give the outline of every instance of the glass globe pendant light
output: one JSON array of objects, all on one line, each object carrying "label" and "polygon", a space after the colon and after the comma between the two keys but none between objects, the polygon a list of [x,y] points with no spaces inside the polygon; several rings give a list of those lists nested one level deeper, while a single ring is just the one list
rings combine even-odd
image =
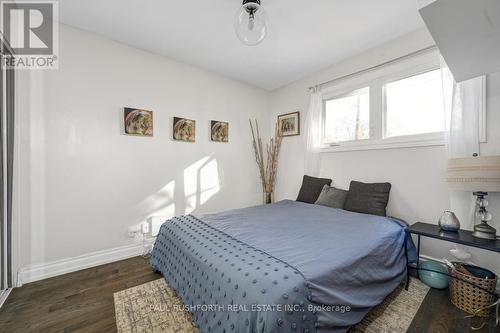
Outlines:
[{"label": "glass globe pendant light", "polygon": [[261,0],[243,0],[243,4],[237,12],[235,16],[235,29],[237,37],[245,44],[251,46],[257,45],[264,40],[267,32],[267,15],[264,9],[261,5]]}]

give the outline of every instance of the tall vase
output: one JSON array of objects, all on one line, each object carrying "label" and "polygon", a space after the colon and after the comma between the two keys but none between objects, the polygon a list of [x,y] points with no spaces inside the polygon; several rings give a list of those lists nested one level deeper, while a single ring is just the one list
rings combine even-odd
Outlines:
[{"label": "tall vase", "polygon": [[266,204],[270,204],[274,202],[274,192],[263,192],[263,203]]}]

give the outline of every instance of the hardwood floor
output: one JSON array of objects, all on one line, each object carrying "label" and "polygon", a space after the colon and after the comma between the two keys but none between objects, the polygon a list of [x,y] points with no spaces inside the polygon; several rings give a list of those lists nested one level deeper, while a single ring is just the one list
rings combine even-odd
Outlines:
[{"label": "hardwood floor", "polygon": [[113,293],[160,278],[162,276],[152,272],[146,260],[142,256],[125,260],[27,284],[20,288],[14,289],[5,303],[0,310],[0,332],[4,333],[53,332],[86,332],[93,333],[116,332]]},{"label": "hardwood floor", "polygon": [[[449,293],[448,289],[442,290],[430,289],[407,332],[408,333],[426,332],[433,333],[444,333],[448,332],[459,333],[471,332],[486,333],[500,333],[500,326],[495,327],[487,326],[480,330],[474,331],[470,329],[470,320],[463,317],[469,315],[452,305],[449,299]],[[491,317],[490,322],[495,321]]]},{"label": "hardwood floor", "polygon": [[[113,293],[160,278],[161,276],[152,272],[146,260],[140,256],[125,260],[48,279],[28,284],[13,290],[7,301],[0,310],[0,333],[58,332],[101,333],[108,332],[116,332],[113,297]],[[407,333],[457,333],[470,332],[468,322],[463,319],[464,313],[452,306],[448,299],[447,291],[430,290],[410,327]],[[500,332],[500,327],[475,331],[480,333]]]}]

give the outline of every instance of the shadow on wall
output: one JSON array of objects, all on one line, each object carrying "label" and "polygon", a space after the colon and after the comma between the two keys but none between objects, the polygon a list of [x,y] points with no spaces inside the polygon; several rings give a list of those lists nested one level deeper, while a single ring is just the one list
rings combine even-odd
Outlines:
[{"label": "shadow on wall", "polygon": [[194,213],[204,205],[221,190],[222,184],[218,162],[216,158],[212,154],[197,161],[184,169],[183,176],[176,180],[172,180],[165,185],[158,191],[144,199],[137,205],[137,209],[141,212],[144,221],[152,217],[157,217],[152,220],[152,231],[155,236],[161,225],[165,220],[176,216]]}]

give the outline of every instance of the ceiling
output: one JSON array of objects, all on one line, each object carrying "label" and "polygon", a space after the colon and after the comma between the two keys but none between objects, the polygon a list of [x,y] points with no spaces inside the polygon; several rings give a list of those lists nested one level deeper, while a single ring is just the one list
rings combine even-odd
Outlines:
[{"label": "ceiling", "polygon": [[61,0],[60,5],[60,19],[63,23],[99,34],[120,42],[158,54],[268,90],[278,88],[351,56],[362,52],[424,26],[418,14],[416,0],[262,0],[262,4],[267,11],[269,19],[269,35],[261,44],[252,47],[244,45],[237,39],[233,26],[233,18],[242,0],[84,0]]}]

